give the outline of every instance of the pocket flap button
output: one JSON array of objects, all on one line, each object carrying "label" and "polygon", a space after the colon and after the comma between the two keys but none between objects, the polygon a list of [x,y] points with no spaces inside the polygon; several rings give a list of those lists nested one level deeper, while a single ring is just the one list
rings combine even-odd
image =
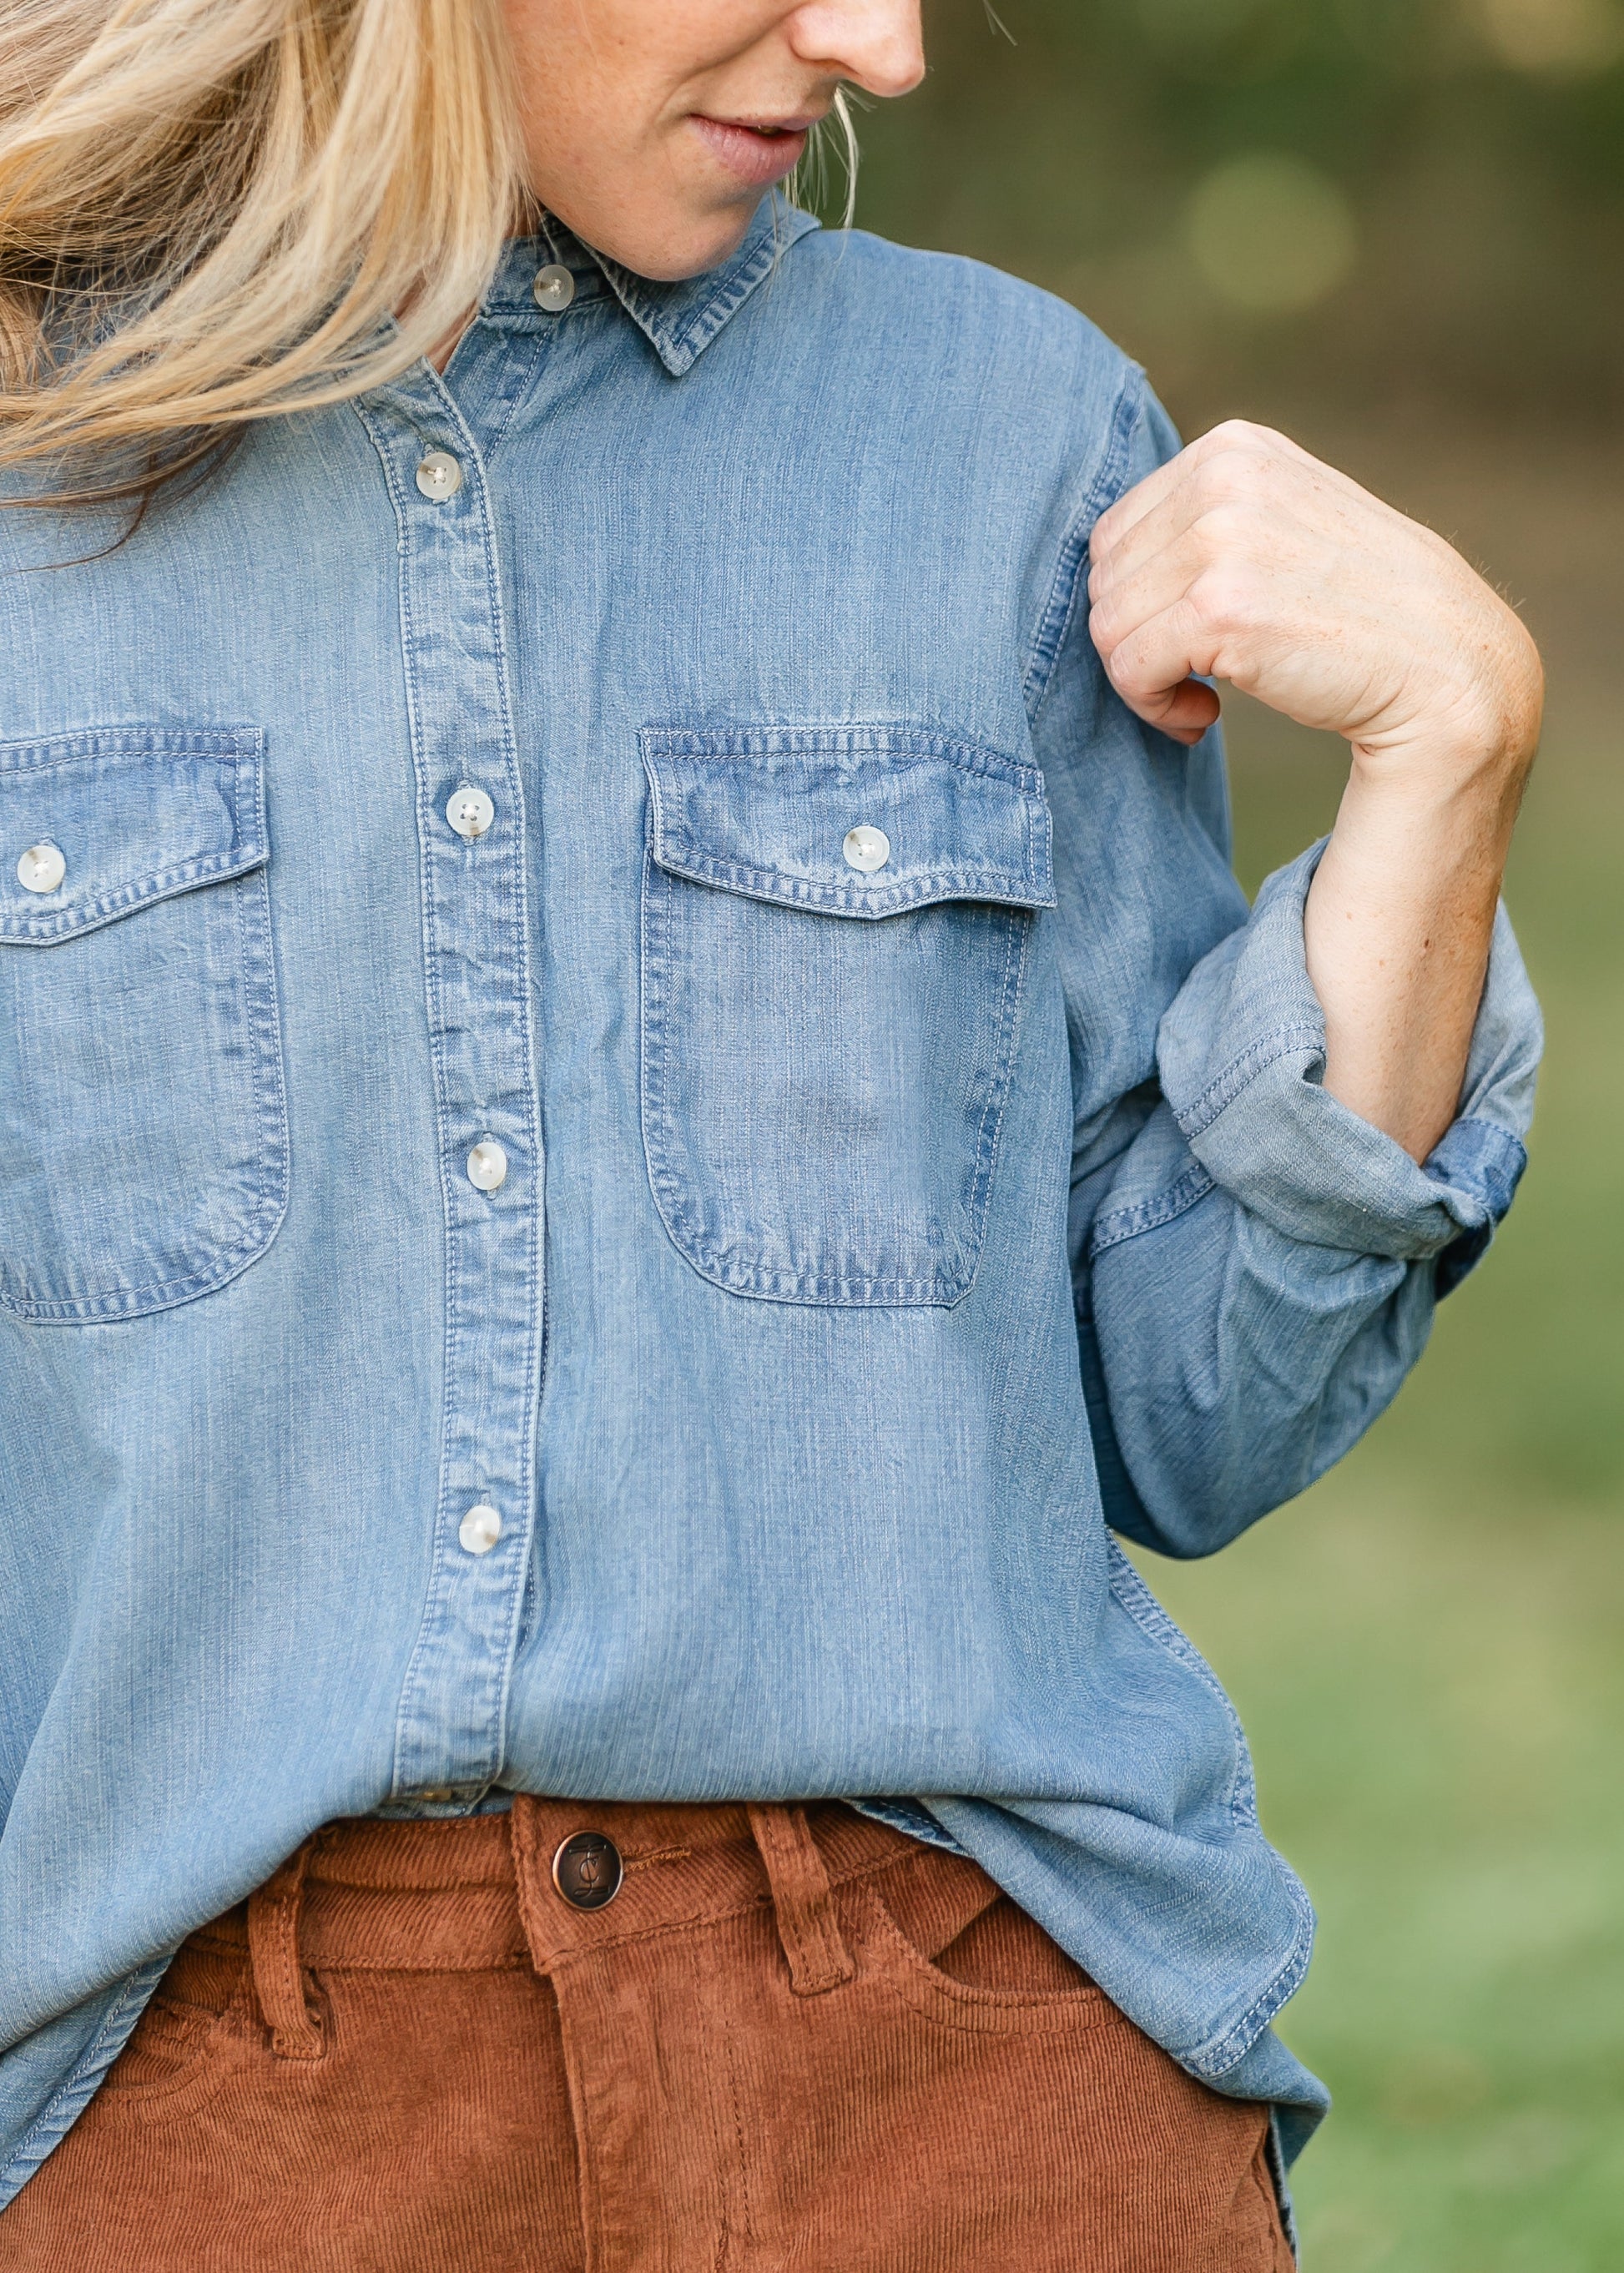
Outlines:
[{"label": "pocket flap button", "polygon": [[890,859],[891,848],[889,839],[883,831],[868,826],[859,826],[851,829],[845,837],[843,849],[846,860],[851,867],[867,874],[881,869]]},{"label": "pocket flap button", "polygon": [[16,873],[24,889],[37,894],[49,894],[56,890],[63,882],[65,872],[65,859],[59,848],[49,843],[41,843],[27,849],[18,861]]},{"label": "pocket flap button", "polygon": [[493,803],[485,791],[464,784],[453,792],[446,808],[447,819],[453,830],[466,840],[471,841],[482,836],[492,827],[494,817]]}]

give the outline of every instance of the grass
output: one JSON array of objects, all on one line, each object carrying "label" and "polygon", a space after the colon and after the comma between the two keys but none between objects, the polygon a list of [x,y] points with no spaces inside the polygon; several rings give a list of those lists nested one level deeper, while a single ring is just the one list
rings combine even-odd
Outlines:
[{"label": "grass", "polygon": [[[1507,892],[1548,1016],[1549,1052],[1530,1174],[1517,1207],[1481,1272],[1443,1308],[1430,1353],[1391,1413],[1333,1476],[1211,1564],[1179,1567],[1139,1558],[1157,1592],[1214,1662],[1242,1708],[1255,1748],[1267,1829],[1305,1876],[1322,1919],[1317,1962],[1282,2032],[1335,2091],[1338,2107],[1297,2172],[1308,2273],[1614,2273],[1624,2262],[1624,1823],[1619,1759],[1624,1689],[1624,776],[1560,741],[1541,764]],[[1336,754],[1240,706],[1234,737],[1239,866],[1250,883],[1329,823],[1340,778]]]}]

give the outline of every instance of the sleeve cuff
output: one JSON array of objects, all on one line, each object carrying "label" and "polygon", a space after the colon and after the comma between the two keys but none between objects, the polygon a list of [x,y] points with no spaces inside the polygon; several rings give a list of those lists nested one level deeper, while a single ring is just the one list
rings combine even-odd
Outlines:
[{"label": "sleeve cuff", "polygon": [[1500,911],[1459,1116],[1424,1166],[1325,1091],[1325,1019],[1307,971],[1302,916],[1323,841],[1265,882],[1250,920],[1198,964],[1161,1024],[1158,1055],[1163,1092],[1191,1151],[1210,1177],[1250,1211],[1293,1240],[1396,1259],[1441,1257],[1438,1291],[1447,1292],[1479,1258],[1509,1206],[1522,1169],[1543,1037],[1540,1015],[1507,915]]}]

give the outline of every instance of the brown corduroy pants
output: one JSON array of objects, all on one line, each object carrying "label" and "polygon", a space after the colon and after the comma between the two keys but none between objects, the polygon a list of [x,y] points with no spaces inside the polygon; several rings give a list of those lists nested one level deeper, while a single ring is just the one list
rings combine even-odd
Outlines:
[{"label": "brown corduroy pants", "polygon": [[[2,2273],[1289,2273],[1291,2263],[1265,2160],[1266,2111],[1209,2093],[1150,2043],[976,1866],[838,1807],[589,1805],[520,1799],[508,1818],[329,1825],[248,1902],[186,1942],[107,2082],[62,2144],[0,2218]],[[605,1834],[625,1867],[619,1892],[602,1908],[575,1908],[554,1884],[557,1850],[583,1829]]]}]

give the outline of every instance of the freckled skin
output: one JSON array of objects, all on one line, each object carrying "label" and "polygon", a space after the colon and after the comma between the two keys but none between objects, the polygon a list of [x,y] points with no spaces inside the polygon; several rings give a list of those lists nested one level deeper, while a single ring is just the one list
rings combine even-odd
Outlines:
[{"label": "freckled skin", "polygon": [[823,118],[842,83],[878,99],[906,94],[925,73],[918,0],[507,0],[506,15],[519,75],[522,117],[532,184],[543,202],[593,246],[649,278],[669,280],[697,274],[723,261],[740,244],[761,195],[760,184],[740,179],[695,123],[699,118],[755,126]]}]

